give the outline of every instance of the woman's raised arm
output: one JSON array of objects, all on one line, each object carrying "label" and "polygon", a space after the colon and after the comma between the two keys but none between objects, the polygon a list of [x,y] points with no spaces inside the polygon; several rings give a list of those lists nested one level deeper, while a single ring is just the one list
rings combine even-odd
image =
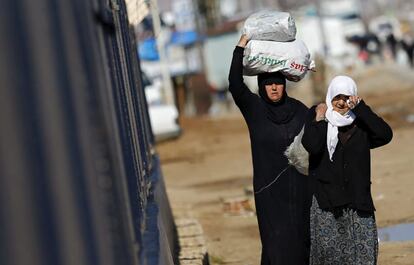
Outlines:
[{"label": "woman's raised arm", "polygon": [[248,39],[246,35],[242,35],[238,44],[234,50],[233,57],[230,69],[229,78],[229,89],[236,103],[241,109],[245,107],[250,103],[251,103],[251,99],[254,95],[245,84],[243,78],[243,55],[245,46],[247,45]]}]

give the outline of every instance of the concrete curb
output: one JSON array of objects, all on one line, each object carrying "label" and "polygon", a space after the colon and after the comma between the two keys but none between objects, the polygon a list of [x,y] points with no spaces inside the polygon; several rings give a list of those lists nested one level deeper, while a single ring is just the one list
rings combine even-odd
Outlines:
[{"label": "concrete curb", "polygon": [[209,265],[208,253],[202,227],[200,223],[196,219],[192,218],[180,218],[175,220],[178,235],[179,247],[180,245],[179,259],[180,265]]}]

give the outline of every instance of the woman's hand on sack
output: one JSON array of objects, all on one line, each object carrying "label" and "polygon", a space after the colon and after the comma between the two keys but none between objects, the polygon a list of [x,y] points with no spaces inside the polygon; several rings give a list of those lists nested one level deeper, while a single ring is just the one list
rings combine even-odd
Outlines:
[{"label": "woman's hand on sack", "polygon": [[250,40],[246,34],[242,34],[238,43],[237,46],[244,48],[245,48],[249,40]]},{"label": "woman's hand on sack", "polygon": [[361,99],[359,96],[350,96],[347,101],[347,103],[350,109],[353,109],[354,108],[360,103]]},{"label": "woman's hand on sack", "polygon": [[325,114],[327,110],[327,105],[325,103],[322,103],[318,104],[315,110],[316,114],[315,120],[318,121],[324,120],[325,118]]}]

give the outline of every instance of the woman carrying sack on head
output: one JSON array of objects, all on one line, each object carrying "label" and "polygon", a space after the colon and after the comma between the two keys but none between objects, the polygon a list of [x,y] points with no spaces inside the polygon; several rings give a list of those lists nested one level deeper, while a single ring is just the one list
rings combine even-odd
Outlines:
[{"label": "woman carrying sack on head", "polygon": [[288,96],[286,92],[286,78],[278,72],[258,74],[259,95],[253,94],[243,82],[243,67],[242,63],[244,48],[249,40],[243,34],[234,51],[229,77],[229,89],[247,124],[249,131],[252,151],[253,169],[254,173],[253,182],[257,215],[262,246],[261,265],[308,265],[309,257],[309,212],[311,199],[308,187],[308,177],[301,174],[293,167],[288,165],[288,160],[283,153],[292,142],[294,138],[302,129],[308,109],[303,103]]},{"label": "woman carrying sack on head", "polygon": [[382,146],[390,142],[392,138],[392,131],[388,124],[373,112],[357,94],[357,87],[354,81],[346,76],[337,76],[330,83],[326,97],[326,103],[310,108],[306,122],[302,142],[303,146],[309,153],[309,175],[311,179],[314,195],[311,210],[311,242],[310,261],[311,265],[355,264],[372,265],[376,264],[378,253],[378,241],[373,202],[371,192],[370,149]]}]

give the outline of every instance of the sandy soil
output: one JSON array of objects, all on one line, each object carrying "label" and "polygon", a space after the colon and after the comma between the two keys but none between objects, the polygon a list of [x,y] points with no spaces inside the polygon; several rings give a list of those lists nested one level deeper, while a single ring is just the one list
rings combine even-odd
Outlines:
[{"label": "sandy soil", "polygon": [[[236,112],[223,117],[214,119],[208,118],[184,119],[181,124],[185,132],[179,139],[159,144],[157,148],[161,158],[163,172],[166,182],[168,195],[175,215],[180,217],[189,216],[197,218],[202,224],[207,240],[211,264],[229,264],[254,265],[260,262],[260,240],[255,216],[244,214],[238,216],[230,215],[224,211],[223,200],[246,195],[245,189],[252,186],[252,171],[250,147],[247,128],[240,114]],[[412,169],[414,158],[411,151],[414,144],[414,123],[409,122],[409,115],[414,112],[414,82],[410,75],[401,75],[397,72],[382,68],[380,69],[371,69],[363,75],[355,76],[358,82],[360,94],[365,98],[367,102],[391,124],[394,130],[394,139],[389,145],[372,151],[372,167],[373,197],[377,209],[376,216],[379,227],[400,223],[414,222],[414,176]],[[414,241],[406,242],[389,242],[380,244],[379,265],[414,264]],[[306,85],[294,89],[293,94],[304,101],[309,105],[311,100],[308,95]]]}]

